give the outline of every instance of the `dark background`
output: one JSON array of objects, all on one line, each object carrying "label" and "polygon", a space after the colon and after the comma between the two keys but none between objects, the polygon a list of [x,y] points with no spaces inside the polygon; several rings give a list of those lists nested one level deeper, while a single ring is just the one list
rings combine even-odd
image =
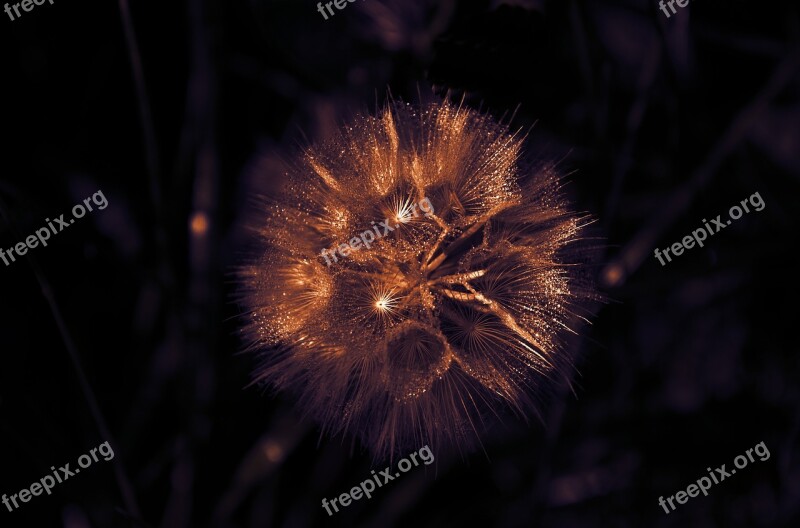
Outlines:
[{"label": "dark background", "polygon": [[[13,494],[107,440],[114,440],[114,463],[99,462],[11,513],[0,505],[0,527],[304,527],[309,526],[800,527],[800,398],[797,327],[797,213],[800,167],[800,9],[796,2],[694,1],[667,20],[654,0],[358,1],[325,21],[310,1],[281,1],[75,2],[54,0],[12,21],[0,12],[2,71],[0,198],[0,247],[8,248],[101,188],[110,206],[87,217],[0,272],[0,493]],[[580,340],[575,391],[555,394],[539,422],[505,424],[483,437],[484,451],[465,456],[432,447],[437,464],[417,470],[329,518],[320,505],[386,466],[340,439],[325,438],[295,413],[290,399],[247,386],[256,358],[242,354],[234,271],[248,253],[248,236],[241,226],[256,190],[280,183],[270,168],[300,140],[320,138],[355,110],[373,110],[389,93],[410,100],[450,91],[452,98],[500,117],[517,109],[512,126],[530,128],[530,153],[562,160],[578,209],[595,215],[608,244],[599,280],[608,299]],[[654,247],[664,248],[757,191],[767,204],[662,267],[652,255]],[[672,495],[763,440],[771,453],[666,516],[657,497]],[[198,212],[207,220],[207,231],[190,229]]]}]

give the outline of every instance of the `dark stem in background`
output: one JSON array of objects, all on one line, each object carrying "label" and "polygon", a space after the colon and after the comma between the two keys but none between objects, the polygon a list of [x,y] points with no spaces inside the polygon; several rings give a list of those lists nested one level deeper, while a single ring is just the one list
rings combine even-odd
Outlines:
[{"label": "dark stem in background", "polygon": [[129,9],[128,0],[118,0],[125,39],[131,65],[133,79],[135,84],[138,106],[143,132],[143,138],[147,171],[148,173],[151,198],[156,211],[161,211],[161,193],[158,181],[159,167],[156,137],[149,100],[147,93],[143,69],[137,41]]},{"label": "dark stem in background", "polygon": [[686,183],[676,189],[664,202],[663,207],[657,208],[650,220],[638,231],[615,259],[602,271],[602,280],[609,286],[617,287],[623,284],[630,275],[636,271],[650,252],[654,248],[659,236],[689,207],[696,194],[707,185],[720,165],[733,151],[744,138],[752,125],[767,108],[769,104],[788,84],[793,78],[800,64],[800,49],[794,49],[776,67],[772,75],[755,99],[737,115],[721,138],[711,151],[704,162]]},{"label": "dark stem in background", "polygon": [[[82,366],[79,354],[56,301],[52,288],[35,258],[29,253],[26,257],[35,275],[55,321],[64,344],[77,375],[79,384],[101,437],[112,445],[116,451],[117,445],[107,425],[94,392],[89,383]],[[114,473],[121,495],[129,516],[136,520],[141,520],[141,514],[128,476],[120,457],[114,457],[113,462]],[[4,200],[0,197],[0,214],[13,233],[17,234],[10,221]]]},{"label": "dark stem in background", "polygon": [[160,167],[155,130],[149,101],[141,58],[130,12],[128,0],[119,0],[119,6],[125,41],[131,65],[143,135],[143,142],[149,185],[149,190],[154,211],[155,220],[154,224],[155,240],[158,253],[163,258],[160,262],[159,277],[166,286],[175,284],[175,273],[170,258],[168,237],[164,227],[166,216],[163,209],[161,189],[159,183]]},{"label": "dark stem in background", "polygon": [[661,65],[662,45],[656,41],[650,49],[638,80],[637,94],[630,108],[627,116],[625,137],[614,165],[612,186],[606,201],[606,228],[614,217],[619,203],[624,182],[633,160],[635,144],[649,103],[651,89],[656,80]]},{"label": "dark stem in background", "polygon": [[188,150],[193,156],[193,178],[191,211],[188,223],[188,263],[189,273],[182,324],[184,349],[188,365],[182,380],[188,395],[186,414],[189,418],[188,429],[181,441],[186,444],[176,459],[172,469],[172,485],[161,525],[167,528],[187,528],[198,524],[193,518],[198,490],[195,483],[205,481],[197,475],[202,471],[197,462],[198,457],[202,457],[202,449],[208,445],[212,422],[209,417],[216,387],[215,372],[212,360],[219,318],[217,309],[219,294],[217,283],[219,264],[215,248],[219,247],[218,212],[219,178],[216,130],[216,71],[213,58],[214,41],[209,26],[209,20],[216,19],[210,13],[214,6],[213,0],[195,0],[187,3],[190,34],[191,65],[187,88],[185,125],[183,130],[188,133]]}]

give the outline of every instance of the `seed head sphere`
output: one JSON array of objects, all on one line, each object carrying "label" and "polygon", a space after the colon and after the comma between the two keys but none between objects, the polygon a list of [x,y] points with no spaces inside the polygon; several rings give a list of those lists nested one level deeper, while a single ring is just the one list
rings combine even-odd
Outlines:
[{"label": "seed head sphere", "polygon": [[[443,100],[418,106],[392,100],[376,115],[359,115],[326,142],[305,148],[291,163],[283,195],[263,203],[256,231],[258,255],[241,270],[246,339],[260,357],[254,380],[295,396],[299,408],[319,422],[324,433],[358,439],[378,457],[390,457],[423,446],[475,446],[491,417],[504,409],[524,416],[536,409],[546,388],[569,377],[573,363],[563,338],[586,314],[594,296],[583,230],[590,220],[573,212],[561,194],[561,181],[552,164],[528,162],[522,155],[523,138],[488,116]],[[323,249],[333,251],[386,220],[394,228],[367,247],[362,245],[335,260],[322,256]],[[430,214],[411,214],[414,205],[428,198]]]}]

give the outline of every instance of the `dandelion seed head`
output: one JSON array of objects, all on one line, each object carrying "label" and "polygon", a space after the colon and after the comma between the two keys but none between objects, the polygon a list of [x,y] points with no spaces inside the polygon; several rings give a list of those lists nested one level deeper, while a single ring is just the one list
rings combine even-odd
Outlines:
[{"label": "dandelion seed head", "polygon": [[[298,406],[319,421],[324,432],[358,439],[381,458],[421,445],[473,445],[483,430],[486,415],[505,408],[521,414],[531,412],[547,387],[570,374],[571,355],[563,336],[574,332],[595,296],[582,234],[588,219],[574,214],[562,195],[559,177],[551,164],[533,164],[522,155],[523,139],[486,115],[444,101],[421,106],[391,102],[376,116],[360,115],[328,141],[310,146],[293,162],[285,194],[266,203],[257,228],[259,256],[241,270],[246,338],[262,354],[256,380],[296,395]],[[351,248],[350,241],[364,240],[368,231],[372,243]],[[430,211],[420,210],[426,199]],[[334,253],[343,246],[349,254]]]}]

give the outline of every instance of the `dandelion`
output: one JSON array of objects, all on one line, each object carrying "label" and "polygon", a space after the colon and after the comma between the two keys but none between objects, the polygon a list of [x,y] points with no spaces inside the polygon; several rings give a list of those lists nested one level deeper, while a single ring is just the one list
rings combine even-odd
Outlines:
[{"label": "dandelion", "polygon": [[[262,359],[254,380],[296,395],[298,406],[320,422],[323,432],[357,438],[381,458],[423,445],[473,445],[485,427],[487,414],[497,414],[505,407],[525,416],[553,383],[570,377],[572,360],[563,334],[573,332],[594,297],[583,230],[590,220],[573,212],[562,196],[560,180],[552,164],[534,165],[522,157],[523,138],[487,116],[445,101],[419,106],[391,101],[377,116],[358,116],[328,142],[306,148],[293,163],[284,194],[265,204],[257,230],[260,255],[241,270],[246,337]],[[319,254],[322,248],[338,247],[385,218],[395,229],[369,248],[362,247],[330,267]],[[419,216],[411,209],[424,198],[431,204],[431,213]]]}]

